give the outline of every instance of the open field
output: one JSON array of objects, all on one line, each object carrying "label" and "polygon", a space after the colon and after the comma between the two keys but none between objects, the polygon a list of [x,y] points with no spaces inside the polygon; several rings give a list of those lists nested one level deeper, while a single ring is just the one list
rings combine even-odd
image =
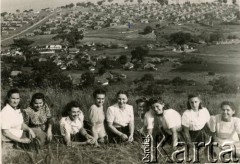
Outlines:
[{"label": "open field", "polygon": [[212,63],[208,63],[206,64],[185,64],[179,68],[178,68],[174,71],[187,72],[207,72],[227,73],[231,73],[238,74],[240,71],[240,65],[226,64],[218,64]]}]

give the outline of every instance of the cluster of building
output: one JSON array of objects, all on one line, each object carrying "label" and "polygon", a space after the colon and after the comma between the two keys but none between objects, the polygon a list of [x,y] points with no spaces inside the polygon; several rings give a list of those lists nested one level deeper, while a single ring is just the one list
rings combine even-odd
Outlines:
[{"label": "cluster of building", "polygon": [[16,13],[7,13],[1,16],[1,35],[8,34],[12,31],[18,30],[17,29],[27,25],[28,26],[29,26],[38,20],[42,19],[43,15],[42,12],[46,12],[44,11],[38,12],[40,11],[34,12],[33,10],[31,11],[26,11],[20,12],[20,11]]},{"label": "cluster of building", "polygon": [[77,6],[69,10],[59,8],[57,14],[54,18],[50,18],[45,24],[35,29],[33,32],[26,34],[27,36],[42,35],[56,34],[60,31],[66,33],[71,32],[71,29],[76,28],[80,31],[95,30],[108,27],[112,27],[116,26],[123,25],[130,28],[139,23],[146,24],[159,22],[160,24],[163,21],[172,22],[195,23],[203,23],[208,25],[212,24],[213,20],[231,21],[237,18],[236,13],[237,9],[236,5],[230,5],[219,3],[203,3],[189,4],[187,3],[179,5],[180,4],[174,4],[163,6],[162,7],[159,3],[155,4],[151,3],[147,4],[118,5],[114,4],[110,5],[94,6],[90,6],[90,11],[81,11],[81,7]]}]

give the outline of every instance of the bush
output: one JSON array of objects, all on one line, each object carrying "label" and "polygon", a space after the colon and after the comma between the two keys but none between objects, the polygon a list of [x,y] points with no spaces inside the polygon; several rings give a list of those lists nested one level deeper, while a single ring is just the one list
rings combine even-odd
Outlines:
[{"label": "bush", "polygon": [[189,33],[185,33],[181,31],[180,32],[172,33],[169,38],[170,39],[170,43],[181,45],[189,43],[192,39],[193,38],[191,34]]},{"label": "bush", "polygon": [[143,91],[144,94],[153,96],[154,95],[160,95],[164,93],[166,89],[165,88],[165,87],[161,85],[157,85],[153,83],[154,84],[151,84],[147,85],[147,86]]},{"label": "bush", "polygon": [[146,75],[145,73],[141,79],[141,81],[154,81],[154,76],[152,74],[148,73]]},{"label": "bush", "polygon": [[189,57],[191,58],[188,57],[181,60],[183,61],[180,61],[184,64],[203,64],[207,62],[202,59],[203,58],[193,57]]},{"label": "bush", "polygon": [[237,36],[235,35],[230,35],[226,38],[231,39],[237,39]]},{"label": "bush", "polygon": [[223,34],[220,32],[215,32],[211,34],[210,35],[210,42],[212,42],[219,41],[223,39]]},{"label": "bush", "polygon": [[240,83],[240,79],[235,77],[221,77],[217,79],[213,79],[215,80],[209,82],[209,84],[213,87],[213,91],[215,91],[221,93],[228,93],[235,94],[239,92]]},{"label": "bush", "polygon": [[147,34],[152,33],[153,29],[151,26],[146,26],[144,29],[143,34]]},{"label": "bush", "polygon": [[209,77],[210,76],[214,76],[215,74],[215,72],[208,72]]}]

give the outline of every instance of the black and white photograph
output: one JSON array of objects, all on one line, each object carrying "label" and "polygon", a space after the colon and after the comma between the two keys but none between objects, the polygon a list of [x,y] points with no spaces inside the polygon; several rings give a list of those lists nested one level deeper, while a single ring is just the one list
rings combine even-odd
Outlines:
[{"label": "black and white photograph", "polygon": [[176,163],[240,163],[240,0],[1,0],[1,47],[0,51],[1,75],[1,99],[0,122],[1,128],[0,163],[5,164],[130,164],[157,163],[161,164]]}]

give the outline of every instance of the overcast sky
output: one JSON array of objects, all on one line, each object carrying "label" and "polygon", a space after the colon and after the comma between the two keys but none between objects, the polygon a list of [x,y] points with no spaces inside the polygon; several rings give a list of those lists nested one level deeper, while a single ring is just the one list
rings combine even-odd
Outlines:
[{"label": "overcast sky", "polygon": [[[15,12],[17,8],[18,9],[23,10],[30,9],[39,10],[43,8],[52,7],[56,7],[64,5],[71,3],[77,4],[75,3],[80,2],[86,1],[85,2],[89,1],[95,3],[100,0],[1,0],[1,12],[7,11],[8,12]],[[113,2],[123,3],[125,1],[123,0],[114,0]],[[132,1],[137,2],[137,0],[134,0]],[[148,0],[142,0],[147,2]],[[107,3],[107,0],[106,1]],[[152,0],[149,0],[150,1]]]}]

